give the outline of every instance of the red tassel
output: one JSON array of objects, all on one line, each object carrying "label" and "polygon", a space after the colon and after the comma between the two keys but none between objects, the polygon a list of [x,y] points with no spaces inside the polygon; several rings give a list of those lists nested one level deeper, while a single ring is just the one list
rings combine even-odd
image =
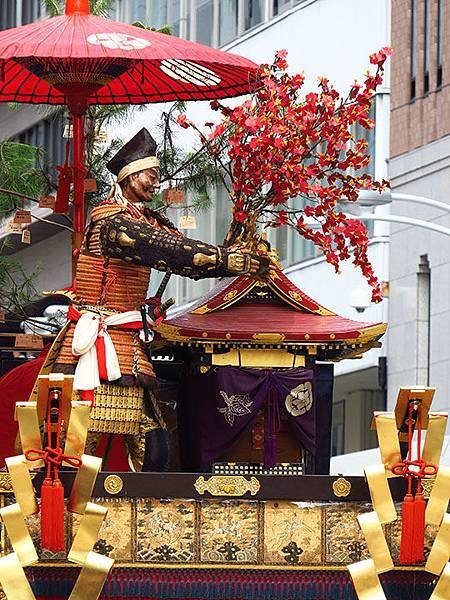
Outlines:
[{"label": "red tassel", "polygon": [[72,181],[72,168],[67,166],[58,166],[57,168],[59,173],[58,176],[58,186],[55,205],[54,212],[59,214],[67,212],[69,206],[70,188]]},{"label": "red tassel", "polygon": [[106,364],[106,350],[104,338],[103,336],[98,336],[95,343],[97,354],[97,358],[99,374],[99,378],[102,380],[108,381],[108,374]]},{"label": "red tassel", "polygon": [[53,552],[65,551],[64,530],[64,489],[59,478],[52,483],[51,479],[45,479],[41,488],[41,543],[42,547]]},{"label": "red tassel", "polygon": [[413,534],[413,539],[411,553],[411,563],[420,563],[424,562],[424,546],[425,524],[425,515],[426,503],[422,492],[421,490],[415,494],[414,505]]},{"label": "red tassel", "polygon": [[412,494],[408,492],[405,496],[402,506],[402,526],[400,550],[400,564],[410,564],[412,557],[412,549],[414,530],[414,503]]},{"label": "red tassel", "polygon": [[53,543],[53,490],[52,481],[50,478],[46,478],[43,483],[41,489],[41,542],[42,548],[48,549],[52,549]]},{"label": "red tassel", "polygon": [[53,501],[53,520],[52,524],[53,528],[53,532],[52,547],[47,549],[57,552],[65,550],[64,527],[64,488],[59,479],[55,479],[52,487]]}]

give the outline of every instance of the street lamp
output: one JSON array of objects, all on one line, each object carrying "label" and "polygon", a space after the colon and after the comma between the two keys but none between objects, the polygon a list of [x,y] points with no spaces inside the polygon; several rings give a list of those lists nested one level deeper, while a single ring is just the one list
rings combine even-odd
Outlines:
[{"label": "street lamp", "polygon": [[380,193],[372,190],[361,190],[359,194],[357,202],[345,201],[339,202],[339,207],[350,217],[355,217],[363,221],[381,221],[395,223],[400,223],[424,228],[445,235],[450,236],[450,228],[445,227],[428,221],[399,215],[366,213],[362,210],[365,208],[374,208],[387,205],[394,201],[405,201],[411,203],[421,204],[448,212],[450,212],[450,205],[430,198],[407,194],[397,193],[393,193],[389,190]]},{"label": "street lamp", "polygon": [[380,193],[374,190],[360,190],[358,197],[358,204],[367,207],[374,207],[386,205],[394,201],[405,201],[409,203],[415,203],[422,204],[442,210],[446,212],[450,212],[450,205],[430,198],[415,195],[392,192],[391,190],[387,190]]}]

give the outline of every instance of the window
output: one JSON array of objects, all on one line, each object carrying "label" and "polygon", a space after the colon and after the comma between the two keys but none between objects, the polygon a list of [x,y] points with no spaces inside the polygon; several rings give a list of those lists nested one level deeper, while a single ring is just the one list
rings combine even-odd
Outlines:
[{"label": "window", "polygon": [[221,46],[228,43],[237,37],[238,33],[238,0],[223,0],[220,2],[219,19],[219,45]]},{"label": "window", "polygon": [[274,250],[278,251],[279,260],[282,262],[286,261],[288,257],[288,226],[283,226],[281,227],[273,229],[273,236],[272,236],[274,240],[273,245]]},{"label": "window", "polygon": [[341,400],[334,403],[332,409],[332,421],[331,444],[331,455],[334,456],[344,454],[345,425],[345,400]]},{"label": "window", "polygon": [[227,191],[223,185],[220,185],[216,187],[214,202],[216,215],[215,216],[216,230],[215,243],[222,245],[229,228],[232,220],[232,204]]},{"label": "window", "polygon": [[424,57],[423,70],[424,68],[423,77],[423,93],[426,94],[429,92],[429,65],[430,57],[429,46],[430,42],[429,27],[430,26],[429,9],[430,9],[428,0],[424,0]]},{"label": "window", "polygon": [[410,99],[411,101],[415,100],[416,96],[416,70],[417,66],[416,62],[417,42],[417,0],[411,0],[411,21],[410,44]]},{"label": "window", "polygon": [[280,14],[284,12],[290,8],[292,3],[291,0],[274,0],[273,3],[273,15],[275,16]]},{"label": "window", "polygon": [[438,0],[437,11],[437,65],[436,88],[442,88],[443,63],[443,0]]},{"label": "window", "polygon": [[[367,173],[373,177],[375,177],[375,151],[376,135],[375,137],[376,126],[372,129],[364,129],[360,124],[355,124],[353,134],[356,140],[363,139],[367,141],[368,147],[366,152],[370,157],[370,161],[367,166],[358,171],[358,174]],[[376,121],[376,96],[369,112],[369,118]]]},{"label": "window", "polygon": [[63,163],[65,158],[65,148],[66,140],[62,137],[64,129],[61,118],[47,119],[40,122],[19,134],[16,139],[20,142],[26,144],[42,148],[46,154],[46,162],[53,168]]},{"label": "window", "polygon": [[196,7],[196,41],[210,46],[213,45],[213,34],[214,8],[214,4],[213,0],[197,0]]},{"label": "window", "polygon": [[289,252],[288,257],[288,264],[292,264],[313,258],[321,254],[320,249],[314,245],[312,241],[307,240],[296,231],[294,230],[289,232],[289,244],[288,248]]},{"label": "window", "polygon": [[247,0],[244,4],[244,29],[246,30],[250,29],[263,21],[264,9],[264,0]]},{"label": "window", "polygon": [[3,30],[16,27],[17,23],[17,11],[16,0],[1,0],[0,5],[0,30]]},{"label": "window", "polygon": [[152,0],[151,5],[150,16],[148,24],[157,29],[169,24],[168,18],[167,7],[168,4],[166,0]]},{"label": "window", "polygon": [[22,24],[28,24],[33,22],[39,19],[42,15],[42,7],[40,3],[33,0],[22,0]]},{"label": "window", "polygon": [[181,28],[180,27],[181,23],[180,6],[180,0],[172,0],[170,7],[169,7],[171,11],[170,16],[170,20],[172,27],[172,34],[178,37],[182,36]]},{"label": "window", "polygon": [[133,2],[125,2],[122,0],[119,7],[119,19],[127,22],[132,23],[138,21],[147,24],[149,15],[147,10],[148,6],[147,0],[133,0]]}]

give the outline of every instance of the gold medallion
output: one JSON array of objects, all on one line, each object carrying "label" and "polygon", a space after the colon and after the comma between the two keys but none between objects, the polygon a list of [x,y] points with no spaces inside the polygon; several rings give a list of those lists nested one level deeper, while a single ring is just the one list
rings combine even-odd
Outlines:
[{"label": "gold medallion", "polygon": [[112,495],[116,495],[120,493],[123,488],[123,481],[120,476],[113,474],[115,475],[109,475],[105,478],[104,483],[104,487],[107,492]]},{"label": "gold medallion", "polygon": [[343,477],[339,477],[338,479],[333,482],[332,486],[333,492],[336,497],[346,497],[350,494],[351,488],[351,483]]}]

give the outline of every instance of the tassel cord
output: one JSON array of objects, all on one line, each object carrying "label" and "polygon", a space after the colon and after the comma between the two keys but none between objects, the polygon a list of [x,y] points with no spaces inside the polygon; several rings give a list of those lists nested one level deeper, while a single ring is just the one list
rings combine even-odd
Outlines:
[{"label": "tassel cord", "polygon": [[423,476],[422,467],[422,451],[421,447],[422,427],[422,407],[420,403],[418,407],[417,422],[417,460],[420,466],[420,469],[417,475],[417,483],[416,494],[422,494],[422,480]]}]

